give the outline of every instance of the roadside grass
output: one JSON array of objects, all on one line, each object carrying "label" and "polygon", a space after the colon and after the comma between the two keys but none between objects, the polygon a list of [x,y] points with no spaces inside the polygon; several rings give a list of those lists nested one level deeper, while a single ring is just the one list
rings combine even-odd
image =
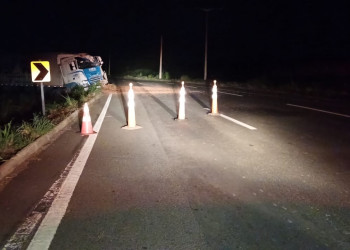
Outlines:
[{"label": "roadside grass", "polygon": [[11,121],[0,127],[0,164],[11,158],[13,156],[20,150],[41,136],[49,132],[58,124],[89,100],[101,91],[100,84],[95,84],[85,91],[83,87],[77,86],[67,93],[61,96],[63,101],[50,103],[46,105],[48,115],[44,116],[34,113],[32,119],[25,121],[23,121],[19,124],[15,124]]},{"label": "roadside grass", "polygon": [[34,114],[34,117],[31,122],[23,121],[23,123],[17,128],[16,133],[22,140],[19,140],[20,145],[22,143],[26,144],[32,142],[36,139],[50,131],[54,126],[54,125],[47,117],[38,115],[39,114]]},{"label": "roadside grass", "polygon": [[15,135],[12,125],[12,121],[2,126],[4,127],[0,127],[0,161],[2,161],[8,157],[8,156],[13,154],[14,153]]},{"label": "roadside grass", "polygon": [[[148,69],[134,69],[136,70],[131,70],[126,72],[123,76],[124,79],[128,79],[145,80],[159,80],[159,74],[152,70]],[[170,80],[171,78],[169,72],[165,71],[162,75],[162,80]]]},{"label": "roadside grass", "polygon": [[73,88],[70,92],[65,95],[60,96],[63,98],[63,102],[59,103],[52,103],[49,107],[47,116],[50,121],[55,125],[56,125],[69,115],[82,106],[86,102],[91,99],[102,90],[100,84],[96,84],[89,87],[89,89],[85,91],[83,87],[79,86]]}]

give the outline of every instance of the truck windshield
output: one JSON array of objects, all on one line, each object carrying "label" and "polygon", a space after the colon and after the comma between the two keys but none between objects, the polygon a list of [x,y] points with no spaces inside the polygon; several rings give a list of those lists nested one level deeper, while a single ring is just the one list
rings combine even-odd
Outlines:
[{"label": "truck windshield", "polygon": [[83,69],[99,66],[99,62],[95,61],[94,62],[89,60],[89,59],[81,57],[75,57],[75,58],[77,61],[79,69]]}]

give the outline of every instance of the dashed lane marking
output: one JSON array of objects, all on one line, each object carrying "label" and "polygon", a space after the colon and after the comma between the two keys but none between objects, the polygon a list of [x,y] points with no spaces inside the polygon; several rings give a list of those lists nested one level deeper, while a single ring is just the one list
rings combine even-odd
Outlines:
[{"label": "dashed lane marking", "polygon": [[245,123],[239,121],[228,116],[221,114],[219,115],[224,118],[225,119],[226,119],[235,123],[251,130],[256,130],[258,129]]},{"label": "dashed lane marking", "polygon": [[350,118],[350,115],[347,115],[339,113],[332,112],[318,109],[302,106],[291,104],[287,104],[285,105],[290,106],[300,108],[316,111],[325,113],[335,115],[344,117],[349,118]]},{"label": "dashed lane marking", "polygon": [[[220,117],[221,115],[221,117],[237,124],[244,127],[249,129],[252,130],[256,130],[258,129],[254,127],[242,122],[232,118],[223,114],[219,114]],[[205,109],[210,111],[210,109],[208,108],[203,108]]]},{"label": "dashed lane marking", "polygon": [[231,93],[227,92],[217,91],[219,93],[229,95],[243,97],[243,95]]},{"label": "dashed lane marking", "polygon": [[46,215],[41,223],[28,248],[28,250],[39,250],[48,249],[53,239],[59,225],[65,213],[75,188],[83,170],[96,140],[103,121],[105,117],[109,104],[111,100],[112,94],[110,94],[96,123],[93,129],[96,133],[89,135],[77,158],[61,188]]}]

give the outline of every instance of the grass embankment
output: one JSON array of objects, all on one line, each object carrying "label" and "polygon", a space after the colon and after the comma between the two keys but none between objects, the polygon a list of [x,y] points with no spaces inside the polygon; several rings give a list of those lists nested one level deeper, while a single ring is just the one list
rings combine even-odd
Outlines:
[{"label": "grass embankment", "polygon": [[87,101],[96,95],[100,90],[100,85],[92,85],[86,92],[83,87],[76,87],[63,97],[63,102],[48,104],[46,105],[47,115],[43,116],[39,114],[33,114],[33,118],[29,121],[24,121],[20,124],[13,124],[12,121],[0,127],[0,164],[9,159],[20,150],[41,136],[48,132],[72,113],[80,107]]}]

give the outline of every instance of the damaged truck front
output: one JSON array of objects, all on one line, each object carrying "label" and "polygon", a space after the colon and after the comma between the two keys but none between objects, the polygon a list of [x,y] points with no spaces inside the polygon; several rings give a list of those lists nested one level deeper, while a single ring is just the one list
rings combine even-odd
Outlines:
[{"label": "damaged truck front", "polygon": [[104,84],[108,83],[106,72],[102,68],[103,60],[98,56],[92,56],[85,53],[78,54],[57,54],[57,65],[59,66],[62,76],[63,86],[70,89],[78,85],[87,88],[91,85],[98,83]]}]

